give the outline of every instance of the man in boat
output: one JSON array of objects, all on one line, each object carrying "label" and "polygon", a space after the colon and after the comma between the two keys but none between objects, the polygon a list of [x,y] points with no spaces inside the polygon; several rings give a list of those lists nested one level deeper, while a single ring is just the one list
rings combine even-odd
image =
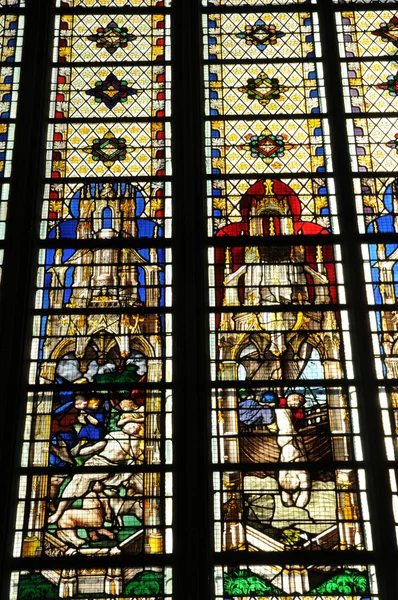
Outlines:
[{"label": "man in boat", "polygon": [[277,403],[277,395],[274,392],[266,391],[258,401],[252,391],[239,405],[239,418],[240,422],[246,425],[270,425],[275,422],[275,412],[274,408]]}]

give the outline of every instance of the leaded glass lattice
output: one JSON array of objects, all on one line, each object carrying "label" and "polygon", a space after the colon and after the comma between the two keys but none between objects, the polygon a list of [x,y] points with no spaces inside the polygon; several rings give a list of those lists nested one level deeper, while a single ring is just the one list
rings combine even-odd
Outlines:
[{"label": "leaded glass lattice", "polygon": [[[268,6],[297,4],[308,3],[308,0],[202,0],[203,6]],[[317,0],[310,0],[310,3],[315,4]]]},{"label": "leaded glass lattice", "polygon": [[[211,362],[214,508],[216,552],[300,552],[321,551],[371,550],[372,546],[367,505],[365,471],[355,464],[363,459],[358,416],[359,399],[355,387],[340,245],[327,240],[331,234],[339,235],[329,125],[327,118],[317,12],[274,11],[267,13],[221,11],[204,16],[206,115],[206,146],[208,185],[208,231],[216,246],[209,248],[210,316],[210,358]],[[306,567],[235,569],[226,565],[224,579],[232,587],[219,591],[226,599],[233,589],[244,596],[255,579],[264,597],[312,596],[332,588],[329,567],[317,567],[316,574]],[[370,591],[366,567],[353,570],[346,578],[363,577],[362,591]]]},{"label": "leaded glass lattice", "polygon": [[[172,553],[172,518],[171,431],[172,397],[171,248],[163,241],[171,236],[170,182],[170,118],[169,13],[120,12],[101,14],[94,7],[160,6],[164,3],[88,2],[61,2],[61,8],[71,7],[70,13],[56,15],[44,193],[37,276],[29,382],[22,457],[23,474],[20,481],[13,557],[46,557],[53,561],[51,569],[14,572],[11,582],[11,598],[26,598],[34,583],[46,597],[72,597],[83,593],[97,598],[133,595],[167,598],[171,591],[171,571],[162,567],[116,568],[106,562],[106,557],[129,555],[164,555]],[[81,568],[69,568],[64,562],[71,555],[79,556]],[[98,569],[92,569],[86,561],[93,557],[104,558]],[[78,7],[94,8],[89,14],[79,15]]]},{"label": "leaded glass lattice", "polygon": [[[395,177],[384,173],[396,171],[396,135],[397,122],[394,113],[397,107],[395,84],[396,73],[395,56],[398,45],[398,21],[396,13],[390,10],[376,11],[346,11],[337,15],[337,27],[340,34],[340,49],[345,98],[345,107],[348,114],[347,125],[350,144],[354,188],[357,206],[359,231],[367,236],[369,243],[361,245],[364,263],[367,303],[375,308],[368,311],[374,351],[376,376],[382,380],[395,379],[397,375],[395,346],[397,338],[394,306],[397,299],[397,258],[398,246],[394,239],[384,240],[379,236],[396,234],[397,190]],[[386,439],[386,449],[389,460],[395,460],[396,431],[395,398],[394,388],[383,388],[380,392],[380,402]],[[395,508],[396,504],[396,487],[395,474],[392,470],[391,481]]]},{"label": "leaded glass lattice", "polygon": [[167,7],[171,6],[171,0],[56,0],[56,5],[63,8],[70,7],[93,8],[108,7],[121,9],[131,7],[135,8],[156,6],[154,7]]},{"label": "leaded glass lattice", "polygon": [[[398,17],[396,0],[44,0],[37,13],[23,0],[0,0],[0,258],[15,255],[15,274],[5,262],[4,281],[15,281],[15,314],[29,311],[27,377],[15,380],[23,371],[12,365],[15,396],[23,405],[15,491],[10,543],[5,552],[7,598],[14,600],[37,598],[179,600],[186,596],[224,600],[388,600],[396,595],[393,583],[398,544],[398,338],[397,334],[398,112]],[[26,12],[29,65],[39,64],[22,83],[24,116],[33,105],[49,107],[42,138],[37,123],[31,144],[15,129],[22,31]],[[10,231],[5,231],[8,198],[15,180],[12,156],[15,137],[15,153],[40,166],[40,146],[44,166],[37,177],[31,164],[17,166],[21,212],[13,208]],[[33,258],[20,259],[14,237],[20,223],[37,240]],[[21,337],[13,341],[11,326],[3,328],[9,364],[22,362]],[[27,305],[29,270],[20,264],[35,262],[31,298]],[[5,430],[10,429],[17,409],[5,412]],[[33,209],[40,196],[41,210],[35,225]],[[55,23],[51,52],[45,39]],[[203,27],[203,56],[197,44]],[[21,255],[30,246],[21,239]]]},{"label": "leaded glass lattice", "polygon": [[[15,133],[15,121],[16,117],[20,75],[20,68],[24,27],[24,14],[20,9],[23,4],[16,2],[6,2],[3,6],[15,8],[16,12],[12,14],[0,14],[0,148],[0,244],[2,245],[6,235],[6,228],[7,208],[10,190],[10,179],[12,172],[12,161]],[[1,248],[0,266],[3,262],[3,248]]]},{"label": "leaded glass lattice", "polygon": [[334,4],[339,4],[356,3],[361,4],[389,4],[394,3],[397,1],[395,0],[333,0]]},{"label": "leaded glass lattice", "polygon": [[[396,170],[395,150],[396,108],[396,67],[394,59],[398,42],[397,31],[398,15],[392,10],[349,11],[335,14],[339,41],[345,110],[347,114],[347,127],[357,211],[359,232],[363,237],[362,252],[367,302],[369,306],[369,319],[373,345],[375,374],[379,380],[393,380],[397,376],[395,351],[396,327],[394,306],[397,296],[396,256],[397,252],[395,215],[396,211],[396,182],[392,173]],[[396,396],[394,387],[379,388],[378,393],[385,437],[386,454],[389,461],[396,461]],[[397,486],[395,469],[389,471],[394,517],[397,524]]]}]

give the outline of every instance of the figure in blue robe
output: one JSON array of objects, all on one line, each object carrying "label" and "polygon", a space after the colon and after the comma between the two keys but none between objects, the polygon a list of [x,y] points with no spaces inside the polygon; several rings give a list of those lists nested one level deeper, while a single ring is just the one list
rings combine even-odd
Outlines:
[{"label": "figure in blue robe", "polygon": [[269,425],[275,422],[275,415],[276,395],[272,392],[265,392],[259,401],[257,400],[253,394],[250,395],[239,404],[239,418],[240,422],[246,425]]}]

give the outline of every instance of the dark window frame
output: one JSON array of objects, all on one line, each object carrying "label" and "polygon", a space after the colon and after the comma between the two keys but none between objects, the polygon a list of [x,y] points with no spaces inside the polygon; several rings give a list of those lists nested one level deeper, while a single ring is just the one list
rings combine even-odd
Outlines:
[{"label": "dark window frame", "polygon": [[[347,301],[350,316],[354,367],[358,392],[361,429],[374,547],[372,552],[306,552],[305,557],[297,551],[285,553],[214,553],[212,549],[212,471],[218,469],[210,461],[210,389],[208,337],[207,250],[216,240],[207,238],[205,194],[203,61],[201,51],[201,0],[172,0],[172,68],[173,238],[170,243],[173,252],[174,418],[174,555],[112,558],[115,566],[127,564],[162,564],[173,567],[173,597],[178,600],[191,596],[201,600],[213,597],[213,564],[255,564],[263,561],[279,564],[303,562],[310,564],[376,564],[380,600],[390,600],[398,589],[397,561],[398,555],[388,470],[395,465],[386,460],[381,411],[377,401],[377,388],[384,383],[376,380],[366,301],[360,244],[374,241],[371,235],[358,233],[354,199],[350,183],[352,177],[345,127],[346,116],[342,96],[337,39],[330,25],[336,11],[362,8],[356,3],[338,5],[329,0],[319,0],[317,5],[267,6],[268,12],[309,10],[318,12],[324,53],[324,68],[336,184]],[[2,341],[0,369],[3,386],[3,410],[1,422],[3,453],[1,466],[4,507],[0,521],[3,541],[1,597],[8,598],[10,570],[41,568],[49,559],[12,559],[12,551],[21,440],[26,394],[37,252],[39,244],[38,233],[42,196],[53,37],[54,0],[27,0],[22,66],[15,143],[0,295],[0,331]],[[378,2],[361,5],[365,9],[398,9],[398,2],[383,6]],[[233,11],[249,12],[255,7],[230,7]],[[83,564],[83,559],[71,557],[67,565]],[[97,566],[102,561],[90,559],[84,565]],[[210,7],[202,12],[218,12],[220,8]],[[393,238],[387,234],[378,237],[385,242]],[[103,13],[113,13],[112,9],[97,9]],[[387,385],[398,385],[398,381],[390,380]]]}]

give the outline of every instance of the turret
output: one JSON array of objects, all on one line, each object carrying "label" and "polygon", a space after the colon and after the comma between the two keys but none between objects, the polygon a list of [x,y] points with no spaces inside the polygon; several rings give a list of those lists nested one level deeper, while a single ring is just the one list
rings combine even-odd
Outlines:
[{"label": "turret", "polygon": [[135,191],[129,191],[129,187],[127,184],[125,187],[124,194],[120,193],[119,200],[121,216],[122,226],[121,224],[122,235],[125,237],[138,238],[138,229],[136,219],[136,206]]},{"label": "turret", "polygon": [[243,272],[241,268],[235,272],[232,271],[232,257],[230,248],[226,248],[225,255],[224,280],[224,289],[223,306],[239,306],[240,304],[238,293],[238,281]]},{"label": "turret", "polygon": [[61,576],[59,586],[59,594],[60,598],[71,598],[77,594],[77,581],[76,572],[73,570],[65,569],[61,571]]},{"label": "turret", "polygon": [[119,568],[109,568],[107,574],[105,578],[105,594],[108,594],[112,596],[118,596],[123,594],[123,587],[122,570]]},{"label": "turret", "polygon": [[59,248],[55,251],[54,260],[54,266],[47,271],[51,274],[51,280],[49,297],[50,301],[50,308],[62,308],[63,304],[65,287],[65,276],[69,266],[62,265],[62,257],[63,251]]},{"label": "turret", "polygon": [[[158,257],[158,253],[157,249],[153,247],[149,252],[149,261],[150,265],[144,266],[145,273],[146,279],[146,305],[150,307],[158,306],[159,300],[159,274]],[[157,239],[158,228],[156,225],[153,238]]]},{"label": "turret", "polygon": [[91,192],[90,185],[84,185],[80,192],[79,213],[79,219],[77,227],[76,234],[77,239],[90,239],[93,237],[92,218],[92,214],[95,207]]},{"label": "turret", "polygon": [[94,255],[92,277],[91,284],[92,288],[99,290],[99,295],[104,297],[108,296],[114,298],[117,296],[118,279],[117,266],[118,251],[115,249],[103,248],[94,250]]},{"label": "turret", "polygon": [[280,219],[281,233],[281,235],[293,235],[294,233],[293,217],[289,214],[285,214],[285,216],[284,217]]},{"label": "turret", "polygon": [[249,236],[263,236],[263,223],[262,219],[257,213],[257,207],[253,206],[251,209],[250,214]]}]

